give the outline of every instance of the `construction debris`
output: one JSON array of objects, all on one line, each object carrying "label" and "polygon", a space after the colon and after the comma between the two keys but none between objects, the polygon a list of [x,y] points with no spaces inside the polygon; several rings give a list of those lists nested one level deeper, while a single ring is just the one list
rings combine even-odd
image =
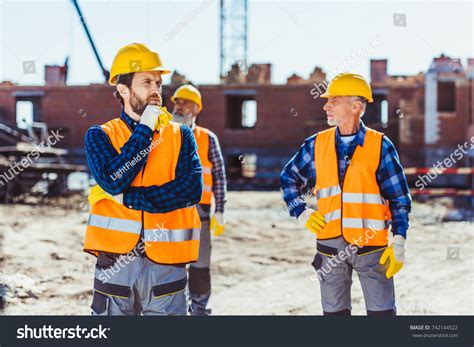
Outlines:
[{"label": "construction debris", "polygon": [[[319,298],[319,282],[312,278],[311,262],[314,256],[315,246],[314,236],[288,216],[279,192],[230,192],[226,208],[228,221],[226,236],[213,240],[213,296],[211,300],[213,314],[250,315],[294,314],[299,315],[317,315],[322,313]],[[9,275],[16,273],[28,275],[14,277],[24,293],[21,298],[12,293],[6,314],[76,314],[90,315],[91,291],[90,269],[95,265],[94,257],[87,257],[77,250],[83,239],[87,213],[80,208],[80,200],[74,199],[60,206],[38,206],[33,209],[29,206],[15,205],[0,209],[0,230],[5,232],[3,269]],[[400,315],[458,315],[471,314],[471,307],[464,302],[471,294],[472,286],[465,278],[473,275],[472,260],[469,247],[474,241],[472,233],[465,232],[472,226],[466,221],[442,222],[443,218],[451,208],[451,199],[445,198],[423,204],[415,203],[410,220],[411,226],[407,244],[407,263],[396,279],[397,289],[396,293]],[[353,292],[353,315],[365,315],[362,292],[358,281],[354,279]],[[42,286],[41,301],[28,293],[31,288],[29,278],[34,278],[36,284]],[[22,220],[26,212],[32,218],[20,224],[15,231],[11,226],[14,221]],[[67,258],[60,261],[51,259],[50,253],[62,254]],[[450,230],[443,233],[443,242],[439,242],[439,230]],[[32,245],[36,245],[34,252],[23,252]],[[427,285],[430,289],[430,295],[426,295]],[[448,257],[448,249],[455,253]]]}]

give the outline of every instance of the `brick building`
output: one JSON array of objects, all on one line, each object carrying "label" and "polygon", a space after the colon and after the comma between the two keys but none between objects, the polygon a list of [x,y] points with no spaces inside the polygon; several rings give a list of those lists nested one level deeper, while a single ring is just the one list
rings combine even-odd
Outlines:
[{"label": "brick building", "polygon": [[[279,85],[271,84],[271,64],[253,64],[245,74],[235,66],[220,85],[198,85],[203,97],[204,108],[197,122],[211,129],[218,135],[224,152],[231,187],[243,187],[258,183],[262,186],[275,187],[280,170],[306,137],[327,127],[323,108],[324,100],[315,96],[323,86],[326,75],[322,69],[317,67],[307,80],[295,74],[288,78],[287,84]],[[392,76],[388,74],[387,60],[371,60],[371,81],[375,101],[368,106],[364,119],[367,125],[386,133],[396,145],[406,166],[428,166],[453,149],[458,143],[462,143],[474,135],[473,119],[474,69],[474,59],[469,59],[465,68],[459,60],[443,56],[434,59],[427,72],[411,76]],[[0,122],[12,126],[19,120],[19,105],[26,102],[31,108],[33,121],[45,122],[50,129],[61,129],[64,138],[59,145],[70,149],[76,162],[84,162],[83,139],[86,131],[92,124],[100,124],[120,114],[120,107],[112,95],[114,88],[106,85],[96,84],[85,86],[66,86],[65,67],[47,67],[46,72],[46,82],[44,86],[20,86],[7,82],[0,83]],[[177,84],[163,88],[165,104],[169,110],[172,106],[169,98],[174,90],[185,77],[178,74]],[[470,165],[463,162],[460,166]]]}]

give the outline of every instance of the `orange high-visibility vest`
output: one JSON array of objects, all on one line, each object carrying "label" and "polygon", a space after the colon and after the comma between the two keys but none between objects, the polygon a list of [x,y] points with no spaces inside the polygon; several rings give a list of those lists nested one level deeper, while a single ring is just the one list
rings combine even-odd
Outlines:
[{"label": "orange high-visibility vest", "polygon": [[[156,263],[169,264],[189,263],[197,260],[199,251],[200,219],[195,205],[165,213],[151,213],[144,211],[131,209],[108,199],[103,199],[91,207],[84,243],[84,251],[97,255],[99,250],[123,255],[130,252],[137,244],[142,233],[147,257]],[[175,171],[181,146],[181,134],[180,125],[171,121],[169,126],[159,131],[155,130],[146,164],[131,183],[130,187],[145,187],[155,185],[162,185],[175,179]],[[118,153],[131,136],[132,132],[123,120],[118,118],[105,123],[102,128]]]},{"label": "orange high-visibility vest", "polygon": [[200,158],[202,167],[203,175],[203,191],[201,200],[199,204],[206,204],[210,206],[213,194],[212,189],[213,184],[212,171],[213,164],[209,159],[209,147],[210,143],[209,134],[209,130],[205,128],[199,126],[195,126],[194,133],[196,140],[198,148],[198,154]]},{"label": "orange high-visibility vest", "polygon": [[348,166],[342,183],[339,182],[338,169],[338,160],[336,150],[336,127],[317,133],[315,142],[316,194],[318,209],[324,216],[327,224],[317,235],[317,239],[330,239],[342,236],[349,243],[360,247],[367,246],[386,246],[388,242],[388,226],[391,216],[388,205],[382,196],[376,178],[376,172],[379,164],[383,134],[367,127],[363,146],[357,146]]}]

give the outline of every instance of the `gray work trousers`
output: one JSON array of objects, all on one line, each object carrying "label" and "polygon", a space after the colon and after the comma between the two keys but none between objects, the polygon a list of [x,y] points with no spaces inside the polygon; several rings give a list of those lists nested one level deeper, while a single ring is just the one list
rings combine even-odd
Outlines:
[{"label": "gray work trousers", "polygon": [[321,291],[321,299],[323,310],[325,315],[338,314],[350,314],[351,308],[351,296],[352,274],[354,269],[359,277],[364,297],[365,304],[368,315],[395,315],[396,310],[393,278],[387,279],[385,275],[386,268],[378,262],[386,247],[365,247],[360,249],[353,245],[349,245],[342,237],[333,239],[317,241],[317,253],[312,264],[316,272],[316,276],[319,280]]},{"label": "gray work trousers", "polygon": [[95,271],[93,301],[91,306],[93,315],[186,315],[188,309],[187,286],[187,276],[185,266],[164,265],[155,263],[150,260],[144,255],[137,255],[131,252],[127,255],[114,256],[108,253],[100,252]]},{"label": "gray work trousers", "polygon": [[194,263],[190,264],[189,269],[189,293],[191,301],[190,308],[191,315],[208,315],[211,311],[207,306],[211,293],[210,263],[211,251],[210,220],[210,205],[197,204],[199,214],[201,219],[200,247],[198,260]]}]

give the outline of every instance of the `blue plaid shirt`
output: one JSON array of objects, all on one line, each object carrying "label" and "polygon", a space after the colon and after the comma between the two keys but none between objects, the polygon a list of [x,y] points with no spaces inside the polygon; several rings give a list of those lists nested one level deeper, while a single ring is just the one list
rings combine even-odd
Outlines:
[{"label": "blue plaid shirt", "polygon": [[[226,201],[227,182],[226,179],[225,166],[223,157],[219,142],[216,134],[214,134],[211,130],[207,129],[209,133],[209,142],[208,159],[212,164],[212,168],[211,172],[212,176],[212,192],[214,197],[215,205],[215,212],[224,213],[224,209]],[[196,124],[194,122],[191,128],[195,131]]]},{"label": "blue plaid shirt", "polygon": [[[181,126],[182,143],[175,172],[175,179],[160,186],[136,187],[130,187],[131,183],[146,163],[148,154],[141,161],[133,160],[140,153],[147,153],[153,137],[153,131],[146,126],[135,122],[122,110],[121,118],[131,130],[132,134],[121,150],[120,154],[114,149],[107,136],[100,126],[93,126],[87,131],[85,139],[85,148],[87,159],[92,175],[98,184],[107,192],[112,195],[123,193],[123,204],[129,208],[154,213],[164,213],[196,204],[200,201],[203,186],[202,179],[202,169],[197,150],[197,145],[193,134],[190,128],[186,126]],[[116,174],[126,166],[126,171],[119,176]],[[150,166],[145,170],[154,170]],[[134,165],[129,164],[134,161]]]},{"label": "blue plaid shirt", "polygon": [[[395,148],[392,142],[384,135],[382,142],[381,162],[376,173],[377,180],[382,196],[388,201],[392,216],[392,230],[394,234],[398,234],[405,237],[409,226],[409,213],[411,209],[411,198],[405,175]],[[282,172],[280,178],[284,199],[288,206],[290,215],[297,217],[305,210],[307,205],[302,196],[315,187],[316,183],[316,176],[314,158],[314,147],[317,133],[307,139],[292,159],[287,163]],[[336,143],[339,172],[339,182],[342,182],[346,169],[357,145],[363,146],[365,137],[366,129],[365,125],[361,121],[361,128],[352,141],[346,144],[342,141],[338,129],[336,133]]]}]

